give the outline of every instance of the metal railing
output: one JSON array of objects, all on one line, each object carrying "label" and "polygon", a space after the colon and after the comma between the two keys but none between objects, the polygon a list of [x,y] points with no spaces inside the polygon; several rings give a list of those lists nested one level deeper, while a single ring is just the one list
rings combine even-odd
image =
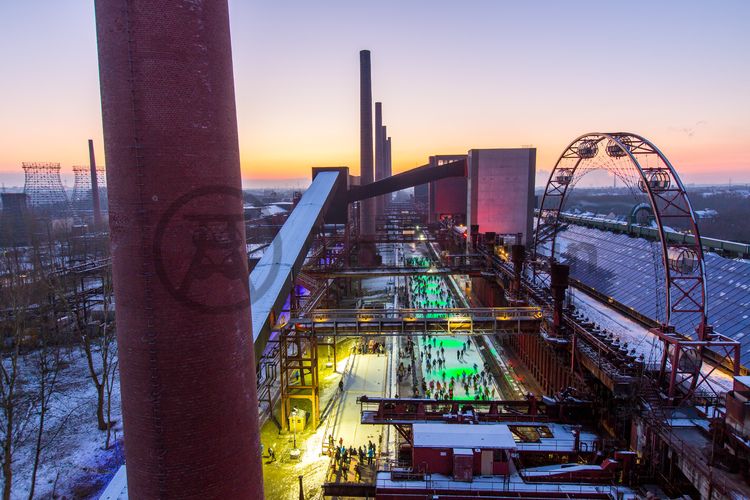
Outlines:
[{"label": "metal railing", "polygon": [[441,320],[451,322],[460,322],[538,320],[542,319],[542,310],[537,307],[503,307],[499,308],[412,308],[390,309],[316,309],[291,320],[290,323],[304,321],[312,321],[317,323],[330,322],[365,322],[391,320],[402,321]]},{"label": "metal railing", "polygon": [[413,473],[414,479],[407,479],[409,471],[403,470],[404,478],[392,479],[392,473],[399,472],[392,467],[386,477],[380,473],[376,479],[376,490],[386,493],[389,488],[402,489],[406,483],[415,486],[420,483],[424,484],[424,488],[435,491],[439,490],[464,493],[485,492],[524,492],[587,495],[592,495],[585,498],[621,498],[626,494],[634,492],[629,488],[615,485],[574,483],[547,483],[543,482],[535,483],[523,481],[519,476],[496,476],[492,478],[476,478],[470,482],[461,482],[442,475],[436,478],[435,475],[427,473],[421,474]]}]

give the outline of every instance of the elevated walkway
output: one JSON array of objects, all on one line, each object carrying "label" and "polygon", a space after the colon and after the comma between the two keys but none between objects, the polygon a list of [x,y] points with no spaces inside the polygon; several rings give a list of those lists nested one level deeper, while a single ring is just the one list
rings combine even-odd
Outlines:
[{"label": "elevated walkway", "polygon": [[321,223],[331,202],[341,174],[336,171],[324,171],[318,173],[258,263],[250,274],[250,290],[252,314],[252,328],[256,359],[259,359],[269,338],[271,328],[276,318],[276,312],[280,311],[290,292],[294,283],[294,277],[300,272],[317,226]]},{"label": "elevated walkway", "polygon": [[410,335],[415,333],[479,335],[494,333],[519,333],[524,332],[537,333],[543,312],[537,307],[502,307],[500,308],[458,308],[414,309],[410,308],[390,309],[317,309],[306,315],[290,319],[286,327],[293,327],[299,331],[313,331],[317,334],[339,336],[371,334],[384,335]]},{"label": "elevated walkway", "polygon": [[483,266],[477,264],[473,265],[441,266],[428,268],[420,267],[389,266],[375,267],[352,267],[333,269],[306,269],[305,273],[311,276],[330,278],[367,278],[379,276],[404,276],[427,275],[447,275],[451,274],[480,275],[483,270]]}]

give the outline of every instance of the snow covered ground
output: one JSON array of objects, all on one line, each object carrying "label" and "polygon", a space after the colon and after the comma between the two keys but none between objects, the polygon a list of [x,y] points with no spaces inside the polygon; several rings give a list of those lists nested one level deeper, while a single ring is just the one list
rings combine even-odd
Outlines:
[{"label": "snow covered ground", "polygon": [[[86,360],[80,348],[66,349],[63,357],[64,363],[58,377],[56,392],[52,398],[43,436],[46,444],[41,454],[34,498],[96,498],[124,460],[122,444],[122,423],[120,406],[119,377],[115,382],[112,394],[111,419],[116,422],[113,431],[113,444],[109,450],[104,450],[106,431],[98,431],[96,413],[96,392],[88,374]],[[38,425],[38,415],[32,414],[13,457],[14,478],[11,499],[28,499]],[[33,365],[34,353],[23,355],[19,360],[22,377],[21,382],[27,391],[33,391],[35,378]],[[101,366],[95,362],[98,370]]]}]

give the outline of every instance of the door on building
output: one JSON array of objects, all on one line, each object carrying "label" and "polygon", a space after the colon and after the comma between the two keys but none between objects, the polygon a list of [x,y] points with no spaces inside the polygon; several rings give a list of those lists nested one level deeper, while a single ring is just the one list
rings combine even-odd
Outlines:
[{"label": "door on building", "polygon": [[481,455],[481,473],[484,477],[484,475],[493,475],[493,450],[482,450]]}]

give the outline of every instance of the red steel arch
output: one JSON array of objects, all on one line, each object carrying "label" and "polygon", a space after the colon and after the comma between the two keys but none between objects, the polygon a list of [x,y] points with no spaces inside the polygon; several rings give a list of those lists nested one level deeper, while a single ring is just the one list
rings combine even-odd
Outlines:
[{"label": "red steel arch", "polygon": [[[539,258],[539,245],[550,241],[550,259],[555,260],[556,239],[559,228],[560,216],[567,194],[586,171],[603,168],[610,171],[623,180],[630,189],[637,189],[646,194],[653,210],[660,240],[665,292],[665,318],[663,326],[668,328],[682,315],[689,315],[691,319],[698,317],[696,329],[700,341],[708,337],[705,268],[696,217],[683,184],[669,160],[654,144],[637,134],[622,132],[607,133],[588,133],[577,138],[569,144],[560,156],[548,179],[542,199],[536,225],[534,246],[535,258]],[[664,232],[666,223],[676,225],[693,236],[693,244],[677,243],[669,240]],[[633,179],[622,174],[625,167],[631,167],[638,173]],[[688,335],[692,332],[680,332]]]}]

